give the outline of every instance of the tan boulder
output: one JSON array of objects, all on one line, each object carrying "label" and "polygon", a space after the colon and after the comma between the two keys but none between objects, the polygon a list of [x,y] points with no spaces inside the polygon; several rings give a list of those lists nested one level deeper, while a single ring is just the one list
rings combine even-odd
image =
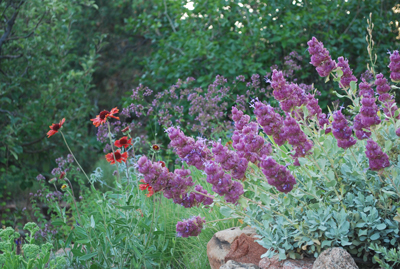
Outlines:
[{"label": "tan boulder", "polygon": [[312,269],[335,269],[339,268],[348,269],[358,269],[358,267],[353,259],[349,253],[342,248],[336,247],[334,248],[330,248],[322,252],[316,260],[313,265]]}]

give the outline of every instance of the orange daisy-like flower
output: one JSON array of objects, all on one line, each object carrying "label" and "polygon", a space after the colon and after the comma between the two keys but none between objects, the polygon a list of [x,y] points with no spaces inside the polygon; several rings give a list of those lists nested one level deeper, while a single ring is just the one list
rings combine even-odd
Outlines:
[{"label": "orange daisy-like flower", "polygon": [[[107,161],[111,164],[115,164],[115,161],[119,162],[120,164],[122,161],[126,162],[128,157],[128,153],[126,152],[121,154],[120,150],[118,149],[115,153],[116,154],[110,153],[106,155],[105,154]],[[115,156],[115,159],[114,158]]]},{"label": "orange daisy-like flower", "polygon": [[50,126],[49,125],[50,131],[48,131],[47,136],[48,134],[48,138],[57,133],[60,128],[61,128],[65,121],[65,118],[63,118],[59,123],[53,124]]},{"label": "orange daisy-like flower", "polygon": [[120,139],[115,141],[114,145],[117,147],[123,147],[127,148],[128,146],[132,145],[132,138],[128,140],[128,137],[125,136]]},{"label": "orange daisy-like flower", "polygon": [[[139,187],[140,191],[141,189],[142,191],[147,189],[148,191],[149,192],[145,195],[148,197],[150,197],[154,194],[154,190],[153,190],[152,186],[149,185],[149,184],[140,184]],[[144,183],[144,180],[142,179],[139,181]]]},{"label": "orange daisy-like flower", "polygon": [[92,122],[93,120],[93,124],[97,127],[102,124],[106,122],[108,117],[114,118],[120,120],[118,119],[120,118],[113,115],[119,112],[117,106],[110,111],[104,110],[98,115],[97,115],[95,119],[91,119]]}]

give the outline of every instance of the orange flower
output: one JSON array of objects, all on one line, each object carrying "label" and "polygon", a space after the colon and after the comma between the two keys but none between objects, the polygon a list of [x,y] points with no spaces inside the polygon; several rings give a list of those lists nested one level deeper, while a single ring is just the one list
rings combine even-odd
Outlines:
[{"label": "orange flower", "polygon": [[106,122],[108,117],[114,118],[119,120],[119,117],[113,116],[120,111],[116,107],[112,109],[111,112],[106,110],[104,110],[98,115],[97,115],[95,119],[91,119],[92,122],[93,120],[93,124],[97,127],[102,124]]},{"label": "orange flower", "polygon": [[[148,194],[146,194],[147,197],[151,197],[154,193],[154,191],[152,187],[153,186],[151,186],[148,184],[140,184],[139,187],[140,191],[141,189],[142,191],[147,189],[148,190]],[[144,179],[142,179],[139,181],[145,183]]]},{"label": "orange flower", "polygon": [[65,121],[65,118],[63,118],[59,123],[53,124],[50,126],[49,127],[51,130],[47,132],[48,138],[57,133],[60,128],[61,128]]},{"label": "orange flower", "polygon": [[[122,161],[126,162],[128,157],[128,153],[126,152],[122,154],[121,153],[119,149],[116,152],[115,150],[115,154],[111,153],[110,153],[106,155],[105,156],[107,160],[110,164],[115,164],[115,161],[119,162],[120,164]],[[115,159],[114,158],[115,156]]]},{"label": "orange flower", "polygon": [[125,136],[118,140],[116,140],[114,145],[117,147],[123,147],[127,148],[130,145],[132,145],[132,138],[128,140],[128,137]]}]

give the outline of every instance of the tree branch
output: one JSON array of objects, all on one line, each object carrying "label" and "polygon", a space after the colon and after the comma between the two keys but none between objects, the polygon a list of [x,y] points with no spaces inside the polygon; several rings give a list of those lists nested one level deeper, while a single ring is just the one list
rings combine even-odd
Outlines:
[{"label": "tree branch", "polygon": [[11,115],[12,117],[12,113],[10,111],[6,110],[0,109],[0,113],[7,113]]},{"label": "tree branch", "polygon": [[34,28],[30,33],[25,36],[11,37],[6,39],[6,41],[15,40],[24,38],[28,38],[33,35],[39,25],[40,24],[47,13],[47,11],[46,11],[38,22]]},{"label": "tree branch", "polygon": [[23,54],[18,54],[20,55],[7,55],[1,56],[0,54],[0,59],[6,59],[4,58],[10,59],[14,59],[19,58],[23,56]]},{"label": "tree branch", "polygon": [[20,145],[23,147],[29,146],[35,144],[39,142],[45,138],[46,134],[43,135],[37,139],[31,142],[25,143]]},{"label": "tree branch", "polygon": [[24,148],[23,152],[25,153],[32,154],[39,153],[44,151],[48,151],[56,146],[49,146],[51,147],[44,148],[37,150],[32,150],[34,151],[25,150]]},{"label": "tree branch", "polygon": [[19,9],[24,2],[25,1],[21,1],[17,7],[16,6],[15,11],[11,18],[7,21],[7,26],[5,31],[3,35],[1,36],[0,41],[0,55],[1,53],[1,48],[3,44],[9,36],[11,32],[17,16],[19,12]]},{"label": "tree branch", "polygon": [[170,17],[169,16],[167,10],[167,5],[165,0],[164,1],[165,11],[165,15],[166,15],[169,21],[173,31],[174,31],[175,34],[177,32]]}]

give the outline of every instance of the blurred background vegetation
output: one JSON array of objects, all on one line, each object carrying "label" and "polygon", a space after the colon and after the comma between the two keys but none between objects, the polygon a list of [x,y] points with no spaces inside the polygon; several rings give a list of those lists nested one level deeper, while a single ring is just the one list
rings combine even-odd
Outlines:
[{"label": "blurred background vegetation", "polygon": [[[134,88],[141,83],[156,92],[161,92],[177,82],[178,78],[194,77],[196,86],[206,87],[219,74],[231,80],[241,74],[248,79],[253,74],[266,75],[272,65],[282,66],[285,56],[294,51],[303,57],[302,68],[294,73],[299,82],[306,83],[317,82],[314,86],[322,93],[319,98],[322,108],[336,98],[332,88],[320,79],[309,62],[306,42],[314,36],[324,43],[334,59],[342,55],[346,57],[358,78],[365,70],[369,60],[366,48],[366,21],[371,12],[374,29],[375,51],[382,65],[375,69],[387,75],[388,52],[400,48],[400,1],[388,0],[251,0],[247,1],[235,0],[182,1],[176,0],[95,0],[74,0],[68,1],[46,0],[0,0],[0,212],[1,224],[16,224],[16,213],[29,204],[28,193],[35,189],[36,176],[40,173],[50,180],[52,168],[57,167],[55,159],[68,153],[60,137],[46,138],[48,126],[66,117],[64,132],[76,155],[87,171],[93,171],[99,159],[104,158],[101,145],[96,139],[96,130],[89,120],[95,117],[100,110],[121,107]],[[141,134],[145,132],[144,128],[136,131]]]}]

